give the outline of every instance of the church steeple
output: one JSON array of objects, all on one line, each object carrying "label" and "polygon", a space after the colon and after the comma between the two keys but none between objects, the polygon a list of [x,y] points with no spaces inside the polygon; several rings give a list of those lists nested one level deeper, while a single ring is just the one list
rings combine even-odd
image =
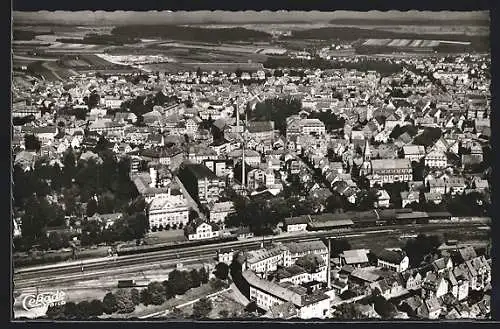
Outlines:
[{"label": "church steeple", "polygon": [[365,145],[363,153],[363,158],[364,162],[367,162],[371,160],[371,151],[369,141],[367,138],[365,141]]}]

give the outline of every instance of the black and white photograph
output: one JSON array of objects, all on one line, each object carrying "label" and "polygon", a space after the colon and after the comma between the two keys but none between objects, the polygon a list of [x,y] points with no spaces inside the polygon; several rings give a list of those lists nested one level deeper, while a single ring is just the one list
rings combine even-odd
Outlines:
[{"label": "black and white photograph", "polygon": [[52,10],[12,10],[11,73],[11,139],[12,201],[11,205],[12,321],[248,321],[339,321],[492,320],[492,193],[494,157],[491,140],[490,11],[348,11],[290,11],[158,10],[152,11]]}]

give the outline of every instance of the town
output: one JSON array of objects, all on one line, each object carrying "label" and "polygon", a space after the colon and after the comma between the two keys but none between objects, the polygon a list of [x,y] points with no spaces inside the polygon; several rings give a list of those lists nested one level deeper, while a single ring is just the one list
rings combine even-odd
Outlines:
[{"label": "town", "polygon": [[[41,277],[50,289],[73,277],[100,280],[96,270],[106,269],[113,284],[100,298],[79,297],[60,305],[49,305],[42,315],[51,319],[138,318],[191,318],[368,319],[429,319],[490,318],[491,286],[490,188],[492,180],[490,108],[490,56],[482,53],[433,53],[426,48],[438,45],[420,40],[393,40],[390,47],[425,47],[418,56],[356,54],[349,41],[297,52],[268,49],[278,56],[259,66],[204,69],[202,65],[174,73],[144,68],[166,59],[158,56],[96,56],[97,60],[110,62],[106,68],[49,80],[23,66],[14,69],[12,82],[13,234],[14,290],[30,291]],[[382,46],[379,39],[367,39],[361,47]],[[67,55],[64,61],[84,62],[85,56]],[[111,271],[132,268],[122,276]]]}]

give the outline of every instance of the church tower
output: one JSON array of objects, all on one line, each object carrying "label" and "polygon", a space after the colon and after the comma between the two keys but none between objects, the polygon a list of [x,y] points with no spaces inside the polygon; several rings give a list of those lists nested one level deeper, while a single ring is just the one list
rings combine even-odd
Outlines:
[{"label": "church tower", "polygon": [[365,145],[363,153],[363,158],[364,162],[368,162],[371,161],[371,151],[369,141],[367,138],[365,141]]},{"label": "church tower", "polygon": [[370,147],[369,140],[367,139],[366,138],[365,145],[363,152],[363,162],[360,174],[365,176],[369,174],[371,171],[371,155],[372,155]]}]

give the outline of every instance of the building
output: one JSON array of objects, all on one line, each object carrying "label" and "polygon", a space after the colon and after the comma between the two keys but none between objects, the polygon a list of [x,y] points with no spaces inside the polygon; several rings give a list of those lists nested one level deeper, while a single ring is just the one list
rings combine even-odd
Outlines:
[{"label": "building", "polygon": [[384,250],[377,255],[377,266],[380,267],[389,269],[396,272],[402,272],[409,268],[409,258],[402,252],[393,251],[389,250]]},{"label": "building", "polygon": [[290,117],[287,119],[286,136],[289,137],[296,135],[307,135],[311,134],[318,135],[324,135],[326,131],[324,123],[318,119],[302,119],[299,117]]},{"label": "building", "polygon": [[339,256],[339,260],[340,266],[344,266],[348,265],[352,266],[356,268],[367,266],[369,263],[368,257],[367,256],[369,252],[369,250],[365,249],[357,249],[355,250],[346,250],[342,253]]},{"label": "building", "polygon": [[275,246],[269,249],[263,248],[255,250],[250,251],[246,253],[245,265],[244,268],[251,270],[254,272],[263,274],[273,272],[277,270],[279,266],[287,267],[293,264],[291,260],[289,251],[287,249],[280,246]]},{"label": "building", "polygon": [[226,186],[225,180],[219,177],[204,165],[200,164],[183,163],[180,168],[179,175],[180,180],[188,192],[195,201],[201,204],[212,202],[216,202],[220,197]]},{"label": "building", "polygon": [[259,142],[262,141],[274,141],[274,121],[248,121],[246,125],[247,132],[247,136],[251,139],[253,139]]},{"label": "building", "polygon": [[266,311],[270,311],[271,307],[277,304],[291,303],[297,311],[298,317],[302,319],[314,319],[312,318],[324,319],[328,314],[330,306],[330,297],[323,292],[319,291],[308,293],[308,289],[289,282],[277,283],[259,278],[256,274],[251,271],[243,271],[243,277],[249,286],[249,296],[250,300],[254,301],[258,307]]},{"label": "building", "polygon": [[413,180],[412,169],[410,160],[406,159],[378,159],[374,160],[371,160],[368,167],[364,173],[369,181],[372,188],[376,184],[382,185],[387,183],[402,182],[407,182]]},{"label": "building", "polygon": [[209,209],[209,216],[208,216],[211,222],[218,223],[224,223],[228,215],[234,211],[234,205],[232,201],[224,201],[222,202],[216,202],[208,205]]},{"label": "building", "polygon": [[420,145],[405,145],[404,147],[403,145],[403,150],[404,158],[410,160],[410,163],[414,161],[419,162],[425,155],[425,147]]},{"label": "building", "polygon": [[195,240],[201,240],[212,239],[220,237],[221,233],[218,225],[214,223],[209,223],[202,220],[198,218],[192,222],[187,225],[184,230],[186,236],[190,241]]},{"label": "building", "polygon": [[431,168],[446,168],[448,164],[447,162],[447,158],[446,154],[442,151],[437,149],[434,149],[425,156],[425,165]]},{"label": "building", "polygon": [[173,189],[169,188],[167,193],[154,198],[148,206],[148,217],[150,230],[154,230],[173,227],[178,228],[184,227],[188,222],[189,210],[186,199],[179,189]]},{"label": "building", "polygon": [[306,231],[309,222],[311,222],[311,217],[309,216],[300,216],[298,217],[291,217],[285,218],[284,222],[286,231],[289,232]]},{"label": "building", "polygon": [[290,255],[290,259],[293,264],[298,259],[309,254],[313,254],[321,256],[325,264],[327,264],[329,260],[328,257],[328,249],[326,245],[321,241],[310,241],[306,242],[289,242],[282,245],[289,251]]}]

